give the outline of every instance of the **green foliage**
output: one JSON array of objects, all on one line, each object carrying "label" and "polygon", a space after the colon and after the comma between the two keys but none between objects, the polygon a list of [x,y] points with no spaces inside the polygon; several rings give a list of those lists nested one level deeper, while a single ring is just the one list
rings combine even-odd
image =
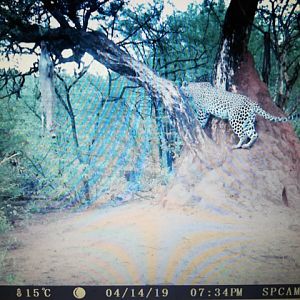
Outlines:
[{"label": "green foliage", "polygon": [[176,12],[172,15],[168,17],[166,21],[168,32],[161,41],[162,47],[158,47],[157,56],[157,69],[161,75],[179,82],[184,80],[191,81],[204,79],[209,80],[213,69],[214,59],[217,53],[221,27],[221,23],[224,16],[224,2],[220,0],[218,4],[204,2],[201,4],[190,4],[186,12]]},{"label": "green foliage", "polygon": [[16,198],[21,192],[22,179],[19,172],[20,163],[20,158],[22,155],[22,149],[26,143],[24,138],[20,132],[17,128],[16,124],[19,117],[16,107],[12,103],[11,99],[5,99],[0,102],[0,129],[1,133],[0,138],[0,159],[1,163],[0,168],[0,180],[1,184],[0,189],[0,199],[9,198]]},{"label": "green foliage", "polygon": [[[13,204],[23,200],[30,201],[26,209],[31,212],[42,212],[47,209],[70,205],[77,203],[86,204],[90,201],[94,201],[100,197],[105,198],[108,191],[114,190],[117,195],[129,189],[132,191],[150,188],[150,184],[145,185],[147,176],[153,177],[160,169],[154,170],[160,165],[156,158],[157,149],[155,145],[158,140],[155,122],[153,122],[150,101],[143,90],[132,85],[127,79],[111,74],[105,78],[95,76],[85,72],[83,76],[76,75],[72,76],[63,72],[58,73],[55,82],[57,97],[55,121],[55,139],[42,129],[40,114],[40,94],[38,88],[38,79],[33,76],[27,77],[20,98],[8,97],[1,102],[1,112],[4,117],[2,125],[3,131],[2,157],[7,160],[1,165],[3,179],[0,184],[1,203],[7,216],[13,219],[17,213]],[[147,165],[151,168],[147,175],[142,174],[141,170]],[[16,167],[12,163],[11,155],[18,159]],[[126,177],[126,172],[133,174],[130,178]],[[113,187],[117,179],[119,184]]]},{"label": "green foliage", "polygon": [[[1,245],[0,246],[0,280],[5,279],[5,277],[3,273],[5,260],[7,251],[7,246],[3,244]],[[10,229],[9,221],[8,221],[6,216],[2,209],[0,209],[0,236],[6,232]]]},{"label": "green foliage", "polygon": [[4,212],[1,209],[0,212],[0,234],[1,234],[8,230],[10,227],[9,223],[6,217]]},{"label": "green foliage", "polygon": [[0,280],[6,279],[5,278],[4,269],[4,265],[7,252],[7,249],[0,249]]},{"label": "green foliage", "polygon": [[[268,87],[274,102],[288,114],[296,113],[300,111],[298,96],[300,91],[299,71],[300,71],[299,61],[300,53],[300,34],[298,21],[297,2],[286,0],[284,1],[275,1],[267,5],[262,2],[258,9],[255,20],[255,24],[252,30],[251,38],[249,44],[249,48],[254,57],[257,69],[263,77],[264,71],[269,73]],[[266,65],[263,60],[266,59],[266,52],[270,46],[270,57]],[[270,38],[270,42],[266,38],[267,34]],[[265,68],[269,65],[269,69]]]},{"label": "green foliage", "polygon": [[225,11],[225,5],[223,0],[219,0],[218,3],[206,1],[200,4],[191,3],[185,12],[176,11],[171,15],[163,16],[163,5],[161,1],[156,1],[151,5],[140,5],[133,11],[128,9],[123,12],[122,17],[118,23],[118,29],[126,38],[120,44],[132,49],[139,60],[143,61],[162,76],[180,83],[185,80],[195,80],[201,78],[210,78],[212,71],[214,62],[214,58],[218,49],[218,44],[222,22]]}]

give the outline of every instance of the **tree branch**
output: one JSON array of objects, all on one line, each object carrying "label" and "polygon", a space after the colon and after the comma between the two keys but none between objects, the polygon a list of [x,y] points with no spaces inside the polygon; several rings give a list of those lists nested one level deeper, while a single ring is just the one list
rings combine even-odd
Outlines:
[{"label": "tree branch", "polygon": [[161,78],[145,65],[137,61],[115,44],[113,41],[109,40],[105,34],[99,31],[87,32],[73,28],[55,28],[51,29],[36,25],[18,23],[15,29],[10,29],[11,36],[10,39],[16,42],[27,42],[40,43],[42,40],[47,42],[51,52],[56,53],[60,53],[65,49],[71,48],[75,54],[79,48],[82,53],[86,52],[93,56],[95,59],[113,71],[126,77],[145,89],[154,99],[162,100],[171,121],[180,134],[184,142],[190,146],[194,143],[200,142],[203,138],[202,131],[192,111],[187,102],[184,101],[178,90],[171,81]]},{"label": "tree branch", "polygon": [[48,10],[51,15],[58,21],[62,28],[70,28],[68,22],[64,16],[60,11],[61,7],[59,7],[59,2],[55,2],[55,4],[50,0],[42,0],[43,3],[46,10]]}]

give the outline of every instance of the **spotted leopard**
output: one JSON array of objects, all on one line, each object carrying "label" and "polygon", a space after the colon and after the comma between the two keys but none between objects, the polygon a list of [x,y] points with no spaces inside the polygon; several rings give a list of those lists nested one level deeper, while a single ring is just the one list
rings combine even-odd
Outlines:
[{"label": "spotted leopard", "polygon": [[263,110],[259,105],[253,102],[246,96],[225,91],[223,89],[214,87],[208,82],[201,82],[199,83],[190,83],[186,85],[183,85],[181,89],[187,97],[192,98],[194,105],[196,115],[202,127],[205,127],[210,116],[211,115],[228,120],[234,132],[239,138],[239,143],[232,148],[250,148],[258,138],[258,135],[255,129],[255,123],[256,115],[260,115],[266,119],[275,122],[286,122],[293,118],[291,117],[288,118],[284,117],[276,117]]}]

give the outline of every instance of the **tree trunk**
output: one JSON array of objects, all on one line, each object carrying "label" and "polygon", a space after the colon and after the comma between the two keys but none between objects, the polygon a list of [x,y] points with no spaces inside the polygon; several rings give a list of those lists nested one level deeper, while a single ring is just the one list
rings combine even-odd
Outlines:
[{"label": "tree trunk", "polygon": [[172,149],[174,141],[174,137],[172,131],[169,127],[170,127],[168,122],[166,122],[165,117],[165,113],[164,109],[160,103],[155,102],[153,105],[154,109],[154,115],[155,117],[158,134],[159,141],[158,142],[158,149],[161,166],[162,168],[166,167],[171,171],[173,167],[174,160],[174,156],[173,149]]},{"label": "tree trunk", "polygon": [[286,67],[287,63],[286,62],[286,51],[283,51],[279,57],[278,61],[279,75],[279,89],[275,99],[277,106],[281,108],[282,109],[284,109],[288,100],[290,95],[290,91],[292,87],[293,86],[289,86],[289,78]]},{"label": "tree trunk", "polygon": [[269,78],[271,70],[271,43],[270,34],[269,32],[265,32],[264,35],[264,53],[263,62],[262,75],[263,81],[267,86],[269,83]]},{"label": "tree trunk", "polygon": [[216,61],[214,73],[214,84],[228,90],[233,85],[233,77],[240,64],[243,55],[247,49],[248,41],[250,37],[251,30],[251,26],[253,22],[255,13],[257,8],[258,0],[251,0],[247,1],[241,0],[232,0],[226,13],[223,28],[221,42]]},{"label": "tree trunk", "polygon": [[89,179],[84,174],[84,177],[82,181],[83,185],[83,192],[86,206],[87,205],[91,203],[91,199],[90,188]]}]

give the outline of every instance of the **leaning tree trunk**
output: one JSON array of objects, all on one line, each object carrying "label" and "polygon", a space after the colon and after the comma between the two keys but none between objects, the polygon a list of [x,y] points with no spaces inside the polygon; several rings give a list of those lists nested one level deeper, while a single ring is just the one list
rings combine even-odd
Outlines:
[{"label": "leaning tree trunk", "polygon": [[209,156],[211,160],[219,160],[218,155],[210,155],[214,146],[212,141],[209,139],[200,126],[188,102],[182,94],[177,86],[172,81],[162,78],[144,64],[136,60],[118,47],[104,35],[100,33],[89,33],[83,32],[79,41],[81,47],[86,47],[87,43],[90,46],[86,50],[97,60],[110,69],[126,77],[144,88],[156,103],[163,106],[170,121],[170,126],[176,130],[184,144],[184,148],[190,151],[204,162],[207,160],[203,153]]},{"label": "leaning tree trunk", "polygon": [[29,24],[17,23],[14,32],[13,40],[18,43],[27,42],[40,44],[42,39],[49,43],[49,51],[54,54],[57,58],[61,57],[61,52],[65,49],[73,49],[74,54],[79,48],[81,53],[89,53],[96,60],[111,70],[123,76],[125,76],[145,89],[155,101],[162,101],[173,128],[177,131],[185,146],[195,152],[204,146],[207,148],[211,143],[203,132],[196,119],[188,102],[184,100],[178,88],[174,83],[159,76],[144,64],[136,60],[118,46],[103,33],[99,31],[88,31],[88,32],[67,26],[56,28],[45,28],[36,24],[33,25]]},{"label": "leaning tree trunk", "polygon": [[251,31],[251,25],[252,25],[259,0],[251,0],[247,1],[241,0],[232,0],[226,13],[224,22],[220,47],[216,61],[214,73],[214,84],[228,90],[232,86],[235,73],[239,66],[243,56],[246,51]]}]

